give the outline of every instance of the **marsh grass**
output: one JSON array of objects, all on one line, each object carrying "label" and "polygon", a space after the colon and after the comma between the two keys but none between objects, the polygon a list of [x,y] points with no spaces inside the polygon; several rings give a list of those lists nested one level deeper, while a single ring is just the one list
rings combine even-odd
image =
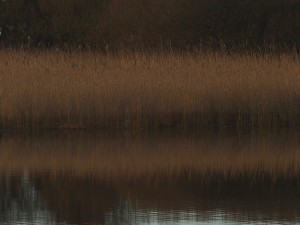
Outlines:
[{"label": "marsh grass", "polygon": [[144,136],[127,134],[114,137],[88,134],[70,135],[64,134],[60,136],[27,137],[13,136],[4,136],[0,143],[0,170],[1,174],[8,172],[28,171],[32,173],[38,173],[42,172],[49,173],[54,176],[58,174],[73,175],[77,177],[91,177],[113,182],[119,182],[131,180],[141,180],[151,182],[161,179],[169,180],[181,178],[195,180],[204,184],[228,182],[232,181],[245,182],[252,184],[265,182],[269,184],[280,182],[298,184],[300,179],[300,149],[299,135],[247,135],[239,137],[233,136],[192,136],[176,135],[168,136],[161,134],[150,136]]},{"label": "marsh grass", "polygon": [[162,128],[166,127],[182,129],[208,127],[251,127],[255,128],[298,127],[300,123],[300,62],[297,56],[287,55],[269,55],[259,56],[248,54],[239,55],[211,54],[210,53],[193,55],[189,54],[162,53],[156,54],[129,53],[110,54],[106,55],[90,52],[37,51],[11,50],[0,50],[0,128],[22,130],[53,128]]}]

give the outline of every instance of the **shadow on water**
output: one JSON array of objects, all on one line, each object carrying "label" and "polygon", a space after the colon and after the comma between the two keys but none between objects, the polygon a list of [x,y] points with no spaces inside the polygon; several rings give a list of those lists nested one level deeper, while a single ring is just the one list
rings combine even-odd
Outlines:
[{"label": "shadow on water", "polygon": [[0,223],[7,224],[165,224],[202,224],[210,223],[219,224],[230,223],[276,224],[300,222],[300,143],[298,133],[242,133],[230,132],[222,133],[207,132],[200,134],[134,134],[130,133],[112,134],[86,133],[88,132],[56,133],[30,136],[17,136],[6,134],[0,141]]}]

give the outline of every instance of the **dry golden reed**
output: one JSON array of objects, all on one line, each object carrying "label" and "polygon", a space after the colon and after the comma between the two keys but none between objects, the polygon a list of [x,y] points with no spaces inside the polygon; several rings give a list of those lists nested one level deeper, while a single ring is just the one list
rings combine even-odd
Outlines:
[{"label": "dry golden reed", "polygon": [[48,172],[55,174],[67,173],[85,177],[90,175],[100,179],[106,179],[116,181],[131,179],[151,179],[157,177],[163,177],[170,179],[181,177],[198,177],[200,181],[206,182],[215,177],[226,180],[244,178],[250,179],[254,182],[264,180],[275,182],[279,179],[294,180],[300,180],[300,151],[299,134],[290,137],[282,136],[272,136],[260,135],[251,137],[243,136],[239,138],[232,136],[228,137],[214,136],[203,137],[199,136],[171,136],[159,135],[146,137],[133,135],[118,136],[112,137],[97,135],[70,136],[63,135],[56,137],[3,137],[0,143],[0,173],[11,171]]},{"label": "dry golden reed", "polygon": [[150,54],[134,53],[128,54],[106,55],[90,52],[78,52],[7,50],[0,50],[0,128],[29,129],[52,128],[96,128],[111,127],[115,128],[202,127],[242,127],[246,126],[255,127],[277,127],[281,126],[296,127],[300,124],[300,62],[297,57],[286,55],[275,56],[269,55],[261,56],[249,55],[201,54],[195,55],[168,53]]}]

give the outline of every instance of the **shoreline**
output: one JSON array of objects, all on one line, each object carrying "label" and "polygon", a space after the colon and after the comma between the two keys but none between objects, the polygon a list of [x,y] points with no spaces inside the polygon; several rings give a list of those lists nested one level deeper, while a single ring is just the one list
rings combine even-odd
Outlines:
[{"label": "shoreline", "polygon": [[272,183],[282,180],[288,181],[293,180],[298,182],[300,177],[299,142],[299,133],[287,133],[283,131],[277,134],[263,133],[250,134],[232,133],[225,132],[217,134],[205,132],[198,134],[179,134],[165,133],[143,134],[139,132],[134,134],[128,133],[117,134],[113,132],[109,134],[78,132],[72,133],[68,132],[33,135],[3,135],[0,140],[0,172],[11,171],[19,172],[25,170],[33,172],[50,172],[55,175],[61,173],[73,174],[80,177],[91,176],[97,179],[107,179],[113,181],[139,180],[140,178],[151,179],[158,177],[195,177],[203,183],[214,181],[224,182],[244,178],[254,182],[262,180]]}]

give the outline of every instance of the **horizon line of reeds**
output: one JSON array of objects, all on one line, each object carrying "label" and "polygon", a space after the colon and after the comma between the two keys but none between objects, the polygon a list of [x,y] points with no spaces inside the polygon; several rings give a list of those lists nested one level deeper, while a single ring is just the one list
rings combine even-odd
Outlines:
[{"label": "horizon line of reeds", "polygon": [[6,49],[0,51],[0,129],[30,130],[71,128],[75,129],[94,128],[127,128],[131,129],[142,128],[149,129],[156,128],[186,129],[210,127],[229,127],[238,128],[242,127],[259,128],[300,128],[300,63],[294,55],[261,55],[239,54],[231,55],[211,53],[197,54],[178,54],[174,53],[156,54],[145,54],[141,53],[129,54],[105,55],[93,52],[34,51]]}]

